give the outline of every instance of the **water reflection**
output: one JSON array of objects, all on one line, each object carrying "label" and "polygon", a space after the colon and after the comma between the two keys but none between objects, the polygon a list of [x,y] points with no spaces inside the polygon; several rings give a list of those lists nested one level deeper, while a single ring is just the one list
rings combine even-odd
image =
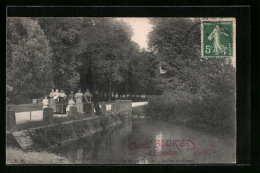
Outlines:
[{"label": "water reflection", "polygon": [[[162,136],[162,132],[159,132],[159,133],[155,135],[155,140],[154,138],[155,141],[158,140],[162,141],[163,137]],[[161,145],[160,147],[157,148],[158,151],[161,151],[162,149]]]},{"label": "water reflection", "polygon": [[[231,162],[235,155],[235,148],[229,147],[228,146],[234,146],[235,138],[228,144],[214,137],[196,130],[178,126],[165,122],[152,119],[139,119],[137,120],[129,121],[119,126],[114,128],[87,138],[76,141],[65,146],[59,147],[52,151],[55,153],[61,155],[69,159],[72,163],[79,164],[134,164],[138,163],[145,164],[150,164],[157,163],[164,164],[174,163],[178,160],[182,160],[184,159],[193,161],[193,163],[206,163],[215,162],[222,163],[226,161]],[[159,140],[161,141],[166,140],[172,141],[176,139],[182,140],[183,139],[188,139],[191,137],[195,140],[197,149],[202,149],[207,147],[213,141],[218,141],[217,147],[218,153],[214,155],[202,155],[198,157],[194,155],[195,150],[190,150],[180,146],[180,150],[179,150],[171,145],[167,146],[161,146],[157,148],[154,148],[154,141]],[[162,157],[158,155],[161,152],[168,152],[169,155],[166,155]],[[157,155],[145,155],[150,152],[155,152]],[[130,147],[131,143],[134,147]],[[178,152],[178,154],[174,154],[174,152]]]}]

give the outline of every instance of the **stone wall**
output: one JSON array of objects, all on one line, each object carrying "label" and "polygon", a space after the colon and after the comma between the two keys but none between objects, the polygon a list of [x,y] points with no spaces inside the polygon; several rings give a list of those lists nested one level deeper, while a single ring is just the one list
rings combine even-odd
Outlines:
[{"label": "stone wall", "polygon": [[50,115],[48,115],[52,113],[52,110],[46,110],[52,108],[45,108],[46,114],[44,120],[50,122],[50,125],[39,127],[31,128],[27,130],[8,132],[7,139],[7,143],[13,141],[14,141],[18,144],[20,148],[24,150],[37,149],[41,148],[42,149],[59,146],[68,142],[76,140],[80,138],[86,137],[118,125],[131,119],[132,111],[132,107],[130,106],[133,102],[127,102],[124,100],[123,102],[119,101],[113,103],[116,108],[115,112],[112,111],[112,105],[111,107],[111,111],[106,112],[105,116],[98,116],[90,117],[83,119],[64,122],[59,124],[51,124]]},{"label": "stone wall", "polygon": [[[118,125],[122,123],[122,120],[116,115],[107,115],[105,120],[104,117],[91,117],[79,120],[70,121],[59,124],[44,126],[42,127],[32,128],[28,130],[16,131],[10,133],[7,137],[7,141],[15,139],[21,149],[25,150],[38,149],[44,149],[57,146],[76,140],[80,138],[86,137]],[[108,118],[110,122],[106,122],[107,121]]]}]

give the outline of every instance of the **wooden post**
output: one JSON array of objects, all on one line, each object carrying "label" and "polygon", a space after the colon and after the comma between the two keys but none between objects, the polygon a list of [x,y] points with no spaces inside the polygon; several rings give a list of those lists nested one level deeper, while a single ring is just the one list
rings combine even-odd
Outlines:
[{"label": "wooden post", "polygon": [[30,123],[31,121],[31,110],[30,112]]},{"label": "wooden post", "polygon": [[49,123],[53,123],[53,117],[54,119],[53,110],[52,108],[44,108],[43,111],[43,121]]},{"label": "wooden post", "polygon": [[111,110],[112,112],[116,112],[116,103],[112,103],[111,106]]},{"label": "wooden post", "polygon": [[106,104],[102,103],[104,104],[101,104],[101,110],[103,115],[105,115],[106,111]]},{"label": "wooden post", "polygon": [[68,116],[77,116],[77,107],[75,106],[70,106],[70,110],[69,111]]},{"label": "wooden post", "polygon": [[94,114],[94,105],[90,103],[87,103],[83,106],[86,106],[85,111],[85,113],[91,116],[95,115]]},{"label": "wooden post", "polygon": [[16,126],[16,122],[15,111],[7,111],[7,115],[6,113],[7,117],[7,130],[10,130],[15,128]]}]

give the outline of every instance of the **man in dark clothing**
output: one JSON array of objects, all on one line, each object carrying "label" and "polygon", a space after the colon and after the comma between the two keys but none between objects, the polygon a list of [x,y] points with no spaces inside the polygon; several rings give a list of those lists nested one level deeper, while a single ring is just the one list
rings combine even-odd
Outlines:
[{"label": "man in dark clothing", "polygon": [[72,90],[71,92],[68,96],[68,101],[71,100],[75,101],[75,96]]},{"label": "man in dark clothing", "polygon": [[59,95],[59,99],[60,109],[59,109],[61,114],[65,114],[66,112],[66,103],[67,105],[66,100],[67,95],[63,92],[63,91],[62,89]]},{"label": "man in dark clothing", "polygon": [[87,90],[84,94],[83,96],[86,103],[91,103],[91,98],[92,96],[88,88]]},{"label": "man in dark clothing", "polygon": [[96,92],[94,93],[92,99],[94,103],[94,107],[96,112],[98,116],[102,116],[101,108],[99,106],[98,101],[99,103],[99,98],[98,91],[94,91]]},{"label": "man in dark clothing", "polygon": [[84,100],[83,98],[84,104],[83,108],[84,112],[88,112],[88,110],[86,110],[90,108],[86,105],[91,104],[91,98],[92,96],[88,88],[87,90],[84,94],[83,96]]}]

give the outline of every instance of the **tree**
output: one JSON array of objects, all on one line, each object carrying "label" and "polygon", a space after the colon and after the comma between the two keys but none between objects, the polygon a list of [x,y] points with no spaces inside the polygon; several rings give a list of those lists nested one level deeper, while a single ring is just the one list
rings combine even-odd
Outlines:
[{"label": "tree", "polygon": [[[93,90],[99,90],[101,94],[104,93],[111,95],[112,91],[122,94],[152,94],[156,89],[156,76],[158,76],[158,58],[153,54],[140,49],[139,45],[131,40],[133,33],[132,28],[126,23],[113,18],[83,18],[79,17],[75,18],[33,17],[35,18],[16,18],[16,21],[9,22],[10,28],[9,35],[11,41],[7,42],[12,46],[11,54],[15,54],[20,49],[12,48],[17,44],[24,50],[29,50],[30,53],[35,54],[38,52],[31,52],[35,48],[39,52],[46,54],[46,58],[42,58],[42,55],[36,57],[47,63],[48,71],[46,73],[48,77],[48,83],[44,79],[46,85],[42,85],[46,91],[52,88],[64,89],[65,91],[74,90],[80,87],[84,91],[87,87]],[[42,36],[35,38],[44,40],[42,45],[33,44],[27,45],[29,49],[21,47],[29,43],[22,42],[24,37],[28,37],[24,41],[34,40],[35,35],[26,35],[27,31],[24,31],[25,21],[28,26],[25,30],[31,30],[33,25],[37,26],[37,29]],[[40,92],[34,91],[40,96],[43,92],[41,87]],[[8,68],[10,70],[15,72],[15,69]],[[37,74],[42,71],[35,70]],[[36,64],[30,64],[35,68]],[[21,40],[18,44],[17,40]],[[12,62],[8,61],[9,65]],[[22,28],[20,25],[23,23]]]},{"label": "tree", "polygon": [[[82,82],[83,86],[85,81],[89,82],[86,84],[89,85],[93,88],[109,93],[110,87],[112,91],[119,89],[125,78],[126,70],[129,59],[130,52],[129,52],[132,42],[131,40],[132,32],[131,28],[124,22],[115,20],[111,18],[85,18],[81,20],[83,26],[87,25],[88,23],[93,24],[88,27],[82,27],[81,38],[82,43],[80,48],[81,56],[80,54],[82,64],[81,66],[83,70],[81,70]],[[91,73],[91,79],[87,78],[89,73]]]},{"label": "tree", "polygon": [[142,50],[143,51],[137,53],[137,55],[133,57],[129,63],[129,68],[128,66],[129,72],[128,83],[129,89],[129,93],[136,94],[158,94],[158,90],[157,85],[158,85],[159,67],[159,62],[157,58],[153,53]]},{"label": "tree", "polygon": [[201,24],[199,19],[178,18],[155,18],[150,20],[154,26],[152,31],[149,36],[149,46],[151,51],[158,57],[160,65],[165,71],[159,78],[159,87],[162,92],[162,96],[151,98],[147,109],[149,114],[159,115],[163,112],[162,116],[165,116],[166,120],[181,123],[185,121],[187,125],[194,127],[206,128],[207,127],[213,131],[221,130],[234,131],[235,113],[235,69],[230,58],[205,58],[201,57],[201,41],[200,29]]},{"label": "tree", "polygon": [[[168,90],[177,90],[194,95],[209,97],[215,97],[224,94],[221,90],[225,90],[228,86],[229,95],[234,98],[235,76],[235,72],[230,59],[221,59],[211,58],[205,59],[201,57],[200,48],[200,20],[179,18],[155,18],[150,21],[155,26],[149,37],[149,47],[159,58],[160,63],[166,69],[166,73],[161,76],[161,81],[159,86],[163,91]],[[223,88],[219,86],[223,86]]]},{"label": "tree", "polygon": [[47,88],[51,87],[52,83],[52,70],[51,66],[52,62],[51,60],[53,55],[52,50],[46,37],[39,25],[38,22],[29,18],[15,18],[7,18],[7,62],[6,66],[7,72],[7,85],[13,87],[13,102],[19,102],[19,99],[27,98],[31,98],[41,96],[46,93]]},{"label": "tree", "polygon": [[66,90],[74,90],[79,85],[80,79],[80,75],[76,69],[80,64],[76,59],[78,47],[80,43],[80,25],[78,21],[73,18],[44,18],[34,18],[38,20],[41,27],[45,33],[49,41],[53,51],[52,66],[54,88],[62,88]]},{"label": "tree", "polygon": [[88,87],[106,92],[119,89],[122,84],[124,83],[127,65],[131,49],[129,48],[133,42],[131,40],[132,34],[132,30],[126,23],[110,18],[37,18],[41,26],[49,39],[54,52],[53,61],[54,83],[56,87],[61,87],[73,89],[80,87],[84,90]]}]

